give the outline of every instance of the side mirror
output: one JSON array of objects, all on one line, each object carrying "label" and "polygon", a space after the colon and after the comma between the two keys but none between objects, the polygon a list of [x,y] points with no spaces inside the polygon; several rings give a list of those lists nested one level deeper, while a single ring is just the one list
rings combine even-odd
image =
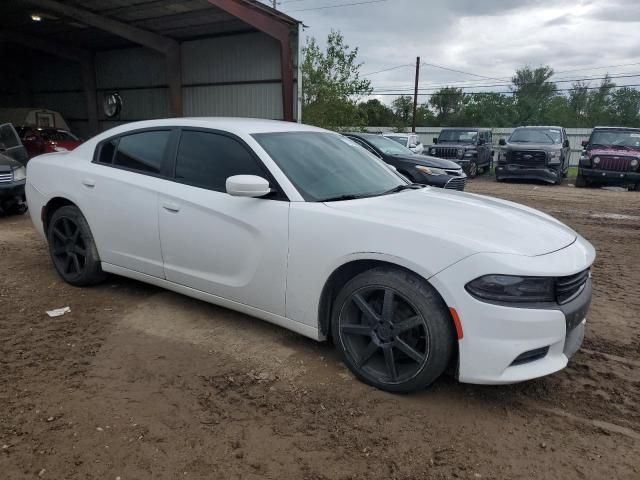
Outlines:
[{"label": "side mirror", "polygon": [[262,197],[272,192],[267,180],[261,177],[253,175],[234,175],[226,179],[226,190],[229,195],[241,197]]},{"label": "side mirror", "polygon": [[410,144],[408,148],[411,149],[413,149],[417,147],[417,144]]},{"label": "side mirror", "polygon": [[499,139],[499,145],[502,146],[506,146],[506,140],[504,138],[500,138],[502,139]]},{"label": "side mirror", "polygon": [[568,139],[563,142],[563,147],[566,148],[570,147],[570,143]]},{"label": "side mirror", "polygon": [[481,139],[478,139],[477,141],[477,145],[483,145],[485,144],[485,140]]},{"label": "side mirror", "polygon": [[438,139],[437,137],[433,137],[433,144],[437,144],[438,143]]},{"label": "side mirror", "polygon": [[581,143],[582,147],[585,147],[585,149],[588,145],[589,141],[587,140],[583,140]]}]

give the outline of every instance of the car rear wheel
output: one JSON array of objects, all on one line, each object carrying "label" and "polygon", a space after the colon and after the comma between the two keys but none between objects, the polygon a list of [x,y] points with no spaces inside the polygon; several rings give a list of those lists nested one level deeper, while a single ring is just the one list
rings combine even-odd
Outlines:
[{"label": "car rear wheel", "polygon": [[576,178],[575,185],[576,188],[582,188],[587,186],[587,183],[583,176],[579,173],[578,174]]},{"label": "car rear wheel", "polygon": [[332,317],[332,334],[334,342],[345,363],[356,377],[368,384],[386,391],[405,393],[425,388],[441,375],[449,363],[454,347],[453,325],[448,310],[433,288],[425,281],[408,272],[397,269],[383,267],[367,271],[353,278],[341,290],[334,305]]},{"label": "car rear wheel", "polygon": [[478,172],[478,165],[476,161],[475,160],[471,160],[468,166],[468,171],[467,173],[470,178],[474,178],[477,176]]},{"label": "car rear wheel", "polygon": [[99,283],[106,278],[106,274],[102,271],[98,254],[88,223],[78,208],[74,206],[64,206],[54,212],[50,221],[47,234],[49,245],[50,254],[56,270],[65,281],[75,286],[85,286]]}]

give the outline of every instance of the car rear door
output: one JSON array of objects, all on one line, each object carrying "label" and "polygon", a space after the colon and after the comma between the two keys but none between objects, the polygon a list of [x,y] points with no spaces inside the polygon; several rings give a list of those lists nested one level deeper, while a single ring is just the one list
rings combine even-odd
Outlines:
[{"label": "car rear door", "polygon": [[160,193],[158,217],[166,280],[281,316],[285,316],[285,295],[288,243],[289,202],[283,195],[276,192],[267,198],[234,197],[226,193],[225,181],[229,176],[245,174],[260,176],[267,179],[272,187],[279,190],[266,168],[250,148],[238,138],[225,132],[184,128],[181,133],[175,157],[174,180]]},{"label": "car rear door", "polygon": [[170,127],[135,131],[103,141],[98,146],[90,170],[82,172],[78,180],[81,184],[81,196],[79,200],[92,231],[102,262],[160,278],[165,277],[160,244],[158,221],[158,192],[163,191],[170,182],[165,176],[167,159],[175,135]]},{"label": "car rear door", "polygon": [[28,161],[29,157],[26,149],[22,143],[15,129],[12,124],[9,123],[0,125],[0,152],[21,163],[25,166]]}]

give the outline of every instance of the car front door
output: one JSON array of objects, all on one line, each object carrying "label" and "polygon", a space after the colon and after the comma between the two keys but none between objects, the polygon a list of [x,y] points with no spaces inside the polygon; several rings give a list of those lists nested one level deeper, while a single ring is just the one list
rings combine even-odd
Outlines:
[{"label": "car front door", "polygon": [[15,129],[12,124],[9,123],[0,125],[0,152],[9,157],[25,165],[28,162],[29,156],[26,149],[23,145]]},{"label": "car front door", "polygon": [[[258,157],[239,139],[224,132],[194,129],[182,129],[175,156],[174,180],[160,193],[158,218],[160,223],[160,235],[166,279],[172,282],[279,315],[285,316],[285,296],[288,242],[289,202],[284,196]],[[243,175],[259,175],[267,180],[276,191],[266,198],[235,197],[226,193],[225,183],[228,176]]]},{"label": "car front door", "polygon": [[158,222],[158,192],[163,190],[170,181],[164,178],[169,149],[172,139],[172,129],[160,129],[134,132],[107,140],[98,145],[94,160],[89,170],[81,172],[78,180],[82,185],[79,202],[83,207],[83,212],[89,223],[102,261],[113,265],[160,278],[165,277],[160,244]]}]

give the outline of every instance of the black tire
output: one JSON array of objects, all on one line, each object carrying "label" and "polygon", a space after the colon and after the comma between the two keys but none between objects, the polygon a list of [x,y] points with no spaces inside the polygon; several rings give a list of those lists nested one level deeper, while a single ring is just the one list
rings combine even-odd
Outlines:
[{"label": "black tire", "polygon": [[448,310],[436,291],[424,280],[408,272],[388,267],[380,267],[359,274],[348,282],[338,294],[332,312],[332,338],[344,362],[358,379],[381,390],[398,393],[407,393],[425,388],[440,376],[448,365],[454,350],[454,327]]},{"label": "black tire", "polygon": [[54,212],[49,222],[47,237],[49,244],[50,255],[57,273],[68,283],[75,286],[87,286],[100,283],[106,278],[106,274],[102,271],[96,246],[88,224],[86,220],[78,208],[74,206],[64,206]]},{"label": "black tire", "polygon": [[634,191],[639,191],[640,193],[640,183],[636,183],[633,188]]},{"label": "black tire", "polygon": [[579,173],[578,174],[575,181],[575,187],[578,188],[583,188],[587,186],[587,183],[583,176]]},{"label": "black tire", "polygon": [[471,178],[475,178],[478,174],[479,168],[476,160],[471,160],[467,168],[467,175]]},{"label": "black tire", "polygon": [[557,178],[555,182],[556,185],[561,185],[563,182],[562,166],[560,166],[557,171]]}]

